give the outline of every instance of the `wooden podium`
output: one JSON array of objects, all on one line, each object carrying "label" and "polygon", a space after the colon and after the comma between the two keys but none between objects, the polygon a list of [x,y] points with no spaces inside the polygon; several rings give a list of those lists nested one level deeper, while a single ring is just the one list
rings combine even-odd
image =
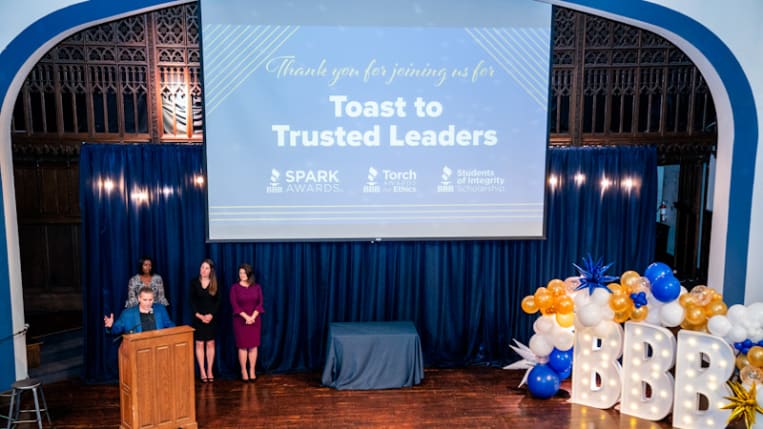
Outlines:
[{"label": "wooden podium", "polygon": [[119,351],[119,369],[121,418],[120,429],[155,428],[197,428],[195,411],[194,370],[194,354],[193,329],[187,326],[182,326],[125,335]]}]

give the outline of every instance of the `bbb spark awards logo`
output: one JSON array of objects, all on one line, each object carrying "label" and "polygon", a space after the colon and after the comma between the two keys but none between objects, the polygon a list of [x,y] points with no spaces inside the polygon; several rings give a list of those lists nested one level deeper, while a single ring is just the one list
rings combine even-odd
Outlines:
[{"label": "bbb spark awards logo", "polygon": [[[290,169],[285,171],[282,178],[279,170],[272,168],[271,173],[270,180],[266,188],[266,193],[279,193],[283,192],[294,193],[327,193],[342,192],[339,176],[339,170],[315,169]],[[283,181],[285,185],[280,184]]]},{"label": "bbb spark awards logo", "polygon": [[266,193],[282,193],[283,189],[280,183],[280,178],[281,174],[277,169],[273,168],[271,172],[270,180],[266,188]]}]

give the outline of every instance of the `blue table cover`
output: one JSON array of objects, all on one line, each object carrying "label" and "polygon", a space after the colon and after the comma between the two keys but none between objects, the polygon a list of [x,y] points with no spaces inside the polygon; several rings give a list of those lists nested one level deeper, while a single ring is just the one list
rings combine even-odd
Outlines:
[{"label": "blue table cover", "polygon": [[397,321],[393,322],[372,322],[330,323],[329,328],[326,361],[322,376],[323,385],[342,390],[347,389],[357,390],[399,388],[419,384],[424,377],[423,368],[423,358],[419,336],[413,323],[408,321]]}]

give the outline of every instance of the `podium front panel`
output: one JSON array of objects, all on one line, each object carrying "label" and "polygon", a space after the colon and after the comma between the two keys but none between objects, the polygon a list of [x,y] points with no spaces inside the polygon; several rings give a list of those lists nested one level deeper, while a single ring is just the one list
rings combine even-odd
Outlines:
[{"label": "podium front panel", "polygon": [[121,428],[196,428],[195,413],[195,394],[193,382],[193,329],[185,326],[134,334],[126,335],[120,350],[120,372]]}]

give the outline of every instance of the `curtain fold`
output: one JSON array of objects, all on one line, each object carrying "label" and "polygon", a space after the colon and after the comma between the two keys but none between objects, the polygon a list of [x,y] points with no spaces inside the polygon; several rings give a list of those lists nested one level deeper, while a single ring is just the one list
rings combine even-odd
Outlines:
[{"label": "curtain fold", "polygon": [[[401,320],[413,320],[421,337],[426,365],[443,367],[476,364],[502,364],[515,357],[508,347],[513,337],[526,343],[535,317],[523,314],[519,305],[522,298],[550,280],[577,274],[572,265],[588,254],[614,264],[609,274],[617,275],[630,268],[641,272],[654,258],[656,187],[656,149],[642,147],[549,149],[549,174],[557,179],[556,186],[549,186],[546,198],[546,239],[538,240],[293,242],[275,243],[205,243],[205,189],[196,177],[203,177],[203,150],[201,146],[84,144],[80,156],[80,197],[82,209],[82,270],[86,380],[92,382],[116,380],[118,342],[104,333],[102,315],[122,311],[128,278],[135,273],[137,260],[143,254],[153,257],[155,270],[164,277],[171,317],[179,324],[190,324],[189,284],[204,257],[211,257],[215,262],[224,302],[218,315],[217,372],[226,377],[238,374],[228,294],[240,263],[251,262],[264,294],[263,336],[258,365],[265,373],[320,369],[324,360],[326,335],[329,322]],[[605,190],[601,184],[611,182]]]}]

